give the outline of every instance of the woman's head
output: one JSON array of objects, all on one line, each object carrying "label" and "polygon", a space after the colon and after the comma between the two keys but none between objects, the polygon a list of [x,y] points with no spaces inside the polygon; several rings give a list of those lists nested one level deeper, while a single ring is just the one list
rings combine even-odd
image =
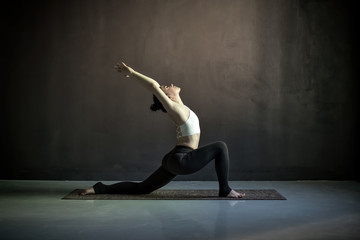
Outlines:
[{"label": "woman's head", "polygon": [[155,95],[153,95],[153,99],[154,103],[150,106],[150,108],[152,111],[156,111],[161,110],[166,113],[167,112],[165,108],[164,108],[162,104]]},{"label": "woman's head", "polygon": [[[160,89],[172,100],[176,102],[181,102],[180,95],[181,88],[173,85],[172,83],[170,86],[160,86]],[[166,113],[167,112],[166,110],[158,99],[154,94],[153,97],[154,104],[151,105],[150,109],[153,111],[161,110]]]},{"label": "woman's head", "polygon": [[176,101],[176,100],[179,96],[181,89],[180,87],[175,86],[172,84],[169,86],[162,86],[160,87],[161,89],[171,100]]}]

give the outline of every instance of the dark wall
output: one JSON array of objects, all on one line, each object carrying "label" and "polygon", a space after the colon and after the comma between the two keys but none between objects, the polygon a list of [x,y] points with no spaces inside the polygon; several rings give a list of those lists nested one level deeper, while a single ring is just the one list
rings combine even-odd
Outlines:
[{"label": "dark wall", "polygon": [[[343,1],[236,0],[122,1],[15,1],[2,9],[3,42],[1,100],[3,133],[1,179],[142,180],[160,165],[162,156],[173,147],[176,139],[174,126],[164,113],[154,113],[149,110],[152,99],[151,95],[129,79],[122,78],[113,68],[115,63],[122,60],[135,69],[155,79],[162,84],[173,83],[182,87],[182,98],[198,115],[201,121],[202,133],[201,145],[218,140],[226,141],[230,150],[231,164],[230,180],[340,179],[355,179],[358,165],[354,156],[356,144],[355,57],[353,6]],[[214,168],[211,164],[199,173],[176,178],[182,180],[216,180]]]}]

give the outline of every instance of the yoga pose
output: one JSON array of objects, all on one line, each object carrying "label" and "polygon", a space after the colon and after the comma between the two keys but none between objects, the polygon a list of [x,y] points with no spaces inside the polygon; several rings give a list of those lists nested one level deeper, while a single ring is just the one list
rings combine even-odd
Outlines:
[{"label": "yoga pose", "polygon": [[121,182],[110,185],[105,185],[99,182],[90,188],[81,193],[82,195],[91,194],[148,194],[162,187],[167,184],[178,175],[183,175],[197,172],[214,159],[219,186],[219,196],[224,197],[241,198],[246,194],[236,192],[229,187],[228,182],[228,173],[229,159],[228,150],[226,144],[220,141],[198,148],[200,137],[200,127],[199,120],[195,113],[183,103],[180,97],[180,88],[171,84],[171,86],[160,86],[158,82],[134,70],[123,63],[118,64],[114,67],[118,72],[122,73],[127,77],[135,80],[152,93],[154,102],[151,106],[151,110],[155,111],[160,110],[167,112],[169,117],[176,124],[177,142],[173,150],[166,154],[162,161],[162,165],[151,175],[145,180],[141,182]]}]

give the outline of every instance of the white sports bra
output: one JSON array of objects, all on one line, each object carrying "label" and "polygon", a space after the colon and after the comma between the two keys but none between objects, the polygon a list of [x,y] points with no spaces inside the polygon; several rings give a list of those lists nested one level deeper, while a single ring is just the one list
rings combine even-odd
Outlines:
[{"label": "white sports bra", "polygon": [[180,126],[177,126],[176,133],[177,131],[177,139],[178,139],[184,136],[188,136],[200,133],[200,127],[199,120],[197,116],[191,109],[187,107],[189,109],[190,113],[189,117],[185,123]]}]

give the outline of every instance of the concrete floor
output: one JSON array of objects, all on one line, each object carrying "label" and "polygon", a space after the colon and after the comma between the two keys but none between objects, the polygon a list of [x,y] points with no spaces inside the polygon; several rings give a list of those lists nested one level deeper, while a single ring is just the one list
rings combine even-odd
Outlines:
[{"label": "concrete floor", "polygon": [[[61,200],[62,197],[75,188],[84,188],[96,182],[62,181],[0,181],[0,239],[4,240],[11,239],[98,239],[104,240],[111,239],[265,239],[337,239],[341,240],[354,239],[360,239],[360,183],[345,181],[328,181],[234,182],[230,184],[233,188],[256,189],[274,188],[288,199],[287,200],[265,201],[244,200],[236,201],[219,200],[199,201],[139,200],[135,201],[107,200],[90,201],[78,200]],[[172,182],[164,188],[171,189],[217,189],[217,182]]]}]

